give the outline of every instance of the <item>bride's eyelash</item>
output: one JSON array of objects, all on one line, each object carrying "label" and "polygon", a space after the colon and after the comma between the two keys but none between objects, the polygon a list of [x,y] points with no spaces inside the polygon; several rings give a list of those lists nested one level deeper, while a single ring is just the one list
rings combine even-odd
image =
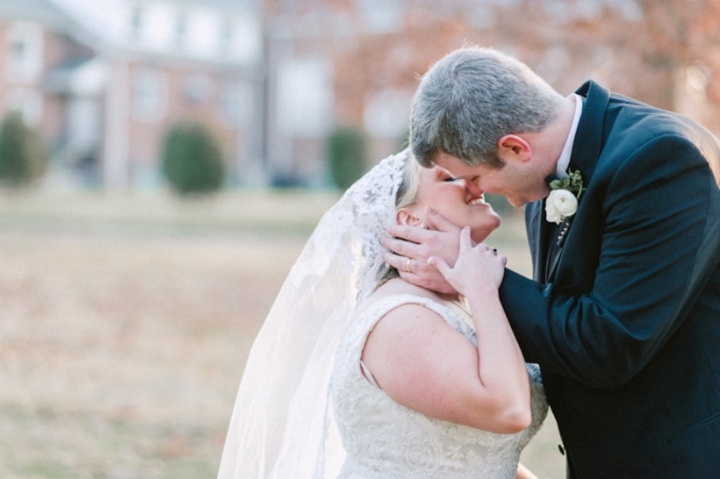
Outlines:
[{"label": "bride's eyelash", "polygon": [[441,181],[448,182],[452,182],[456,181],[456,178],[452,177],[449,177],[444,179]]}]

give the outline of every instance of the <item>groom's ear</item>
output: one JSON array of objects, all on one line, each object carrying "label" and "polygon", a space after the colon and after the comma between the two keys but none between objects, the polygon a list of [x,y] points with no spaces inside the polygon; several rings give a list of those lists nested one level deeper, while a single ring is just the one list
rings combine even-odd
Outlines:
[{"label": "groom's ear", "polygon": [[406,207],[398,210],[396,214],[396,221],[398,225],[418,226],[422,225],[422,221],[417,217],[413,213],[413,211]]},{"label": "groom's ear", "polygon": [[532,158],[532,150],[528,142],[518,135],[512,134],[502,136],[498,142],[498,155],[503,162],[514,161],[526,162]]}]

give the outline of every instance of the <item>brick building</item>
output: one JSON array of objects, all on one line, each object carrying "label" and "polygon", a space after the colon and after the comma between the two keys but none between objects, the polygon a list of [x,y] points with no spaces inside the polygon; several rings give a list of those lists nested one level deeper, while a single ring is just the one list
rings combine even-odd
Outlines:
[{"label": "brick building", "polygon": [[0,38],[4,39],[0,45],[0,114],[12,110],[20,111],[26,123],[42,131],[53,152],[57,153],[67,141],[85,141],[72,136],[78,133],[85,136],[94,136],[86,141],[90,143],[97,141],[96,131],[90,124],[85,126],[69,123],[70,111],[78,109],[79,105],[72,98],[48,88],[47,79],[70,67],[81,70],[96,54],[90,46],[96,39],[59,8],[45,0],[6,0],[0,4]]},{"label": "brick building", "polygon": [[677,110],[699,120],[717,134],[720,128],[720,33],[715,33],[720,14],[718,2],[673,0],[456,0],[445,2],[410,0],[102,0],[113,7],[108,28],[96,29],[82,10],[71,13],[58,5],[69,0],[5,0],[0,6],[0,71],[0,107],[4,110],[21,107],[27,119],[39,125],[50,141],[58,165],[94,165],[98,183],[108,187],[155,188],[162,183],[158,167],[163,135],[174,122],[190,119],[205,121],[222,140],[234,185],[328,185],[324,144],[335,127],[349,125],[364,129],[370,139],[371,163],[399,149],[407,127],[411,99],[420,77],[437,58],[468,43],[496,47],[525,61],[562,93],[569,94],[590,77],[612,89],[663,108]]},{"label": "brick building", "polygon": [[706,1],[693,2],[694,9],[679,1],[662,2],[661,6],[650,0],[542,0],[456,0],[451,2],[322,0],[264,1],[269,101],[266,158],[269,175],[287,174],[301,183],[315,184],[324,182],[324,139],[336,125],[354,125],[366,129],[370,139],[373,162],[397,150],[406,127],[412,95],[420,77],[432,63],[450,51],[470,43],[498,48],[523,60],[563,94],[569,94],[590,78],[613,90],[665,109],[672,109],[698,119],[716,133],[720,133],[720,95],[710,90],[720,77],[720,42],[713,40],[717,34],[707,26],[720,21],[720,7]]},{"label": "brick building", "polygon": [[50,0],[5,0],[0,6],[0,77],[0,112],[21,109],[28,124],[39,128],[48,142],[53,156],[53,170],[83,172],[86,181],[110,188],[156,188],[161,182],[158,165],[165,133],[174,123],[188,120],[201,121],[210,127],[221,142],[235,182],[241,182],[239,171],[258,154],[255,97],[255,86],[260,55],[260,27],[253,2],[237,0],[207,0],[199,4],[188,0],[116,0],[101,28],[93,28],[92,19],[81,12],[73,12]]},{"label": "brick building", "polygon": [[173,124],[189,120],[202,122],[209,126],[221,141],[231,170],[232,182],[243,182],[241,172],[258,153],[258,128],[253,120],[258,114],[254,103],[256,78],[260,55],[260,24],[252,2],[239,0],[208,0],[201,2],[186,0],[129,0],[118,4],[114,31],[105,54],[108,67],[105,121],[104,170],[104,184],[109,187],[130,185],[154,187],[160,182],[158,164],[164,135]]}]

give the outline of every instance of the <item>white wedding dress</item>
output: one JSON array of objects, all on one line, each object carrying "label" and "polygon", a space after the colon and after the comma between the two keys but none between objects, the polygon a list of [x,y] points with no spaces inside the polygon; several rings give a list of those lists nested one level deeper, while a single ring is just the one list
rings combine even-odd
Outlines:
[{"label": "white wedding dress", "polygon": [[407,303],[421,304],[437,313],[451,326],[477,346],[475,332],[468,322],[461,317],[460,312],[426,298],[406,294],[382,298],[361,309],[357,313],[339,347],[331,382],[331,391],[336,419],[346,456],[339,479],[465,479],[476,478],[495,479],[514,478],[521,451],[540,427],[547,413],[547,404],[542,387],[539,368],[535,365],[527,365],[531,382],[532,410],[532,424],[527,430],[514,434],[497,434],[432,418],[403,406],[393,400],[368,377],[362,372],[361,357],[367,336],[381,317],[394,308]]},{"label": "white wedding dress", "polygon": [[322,218],[286,279],[250,351],[235,404],[218,473],[218,479],[372,479],[406,479],[513,478],[520,450],[537,430],[547,410],[537,369],[529,368],[533,384],[533,426],[516,435],[499,435],[437,420],[400,406],[362,375],[360,363],[362,350],[369,332],[386,311],[405,303],[419,303],[439,313],[454,328],[474,342],[474,332],[454,305],[445,305],[415,296],[381,297],[372,296],[391,267],[383,260],[381,238],[386,237],[388,226],[396,223],[396,199],[409,161],[413,161],[408,150],[382,160],[350,188]]}]

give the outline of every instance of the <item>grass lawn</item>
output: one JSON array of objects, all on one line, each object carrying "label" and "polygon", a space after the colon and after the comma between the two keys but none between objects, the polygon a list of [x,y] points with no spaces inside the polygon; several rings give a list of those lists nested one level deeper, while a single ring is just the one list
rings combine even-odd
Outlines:
[{"label": "grass lawn", "polygon": [[[0,478],[20,478],[214,478],[247,352],[284,278],[321,213],[337,198],[334,194],[311,195],[295,192],[272,194],[260,192],[230,193],[211,199],[181,201],[166,195],[107,195],[99,193],[64,193],[14,192],[0,197]],[[565,475],[554,422],[551,418],[523,455],[523,461],[542,478],[559,478]],[[530,273],[522,226],[516,214],[488,241],[509,257],[510,265],[524,274]]]}]

